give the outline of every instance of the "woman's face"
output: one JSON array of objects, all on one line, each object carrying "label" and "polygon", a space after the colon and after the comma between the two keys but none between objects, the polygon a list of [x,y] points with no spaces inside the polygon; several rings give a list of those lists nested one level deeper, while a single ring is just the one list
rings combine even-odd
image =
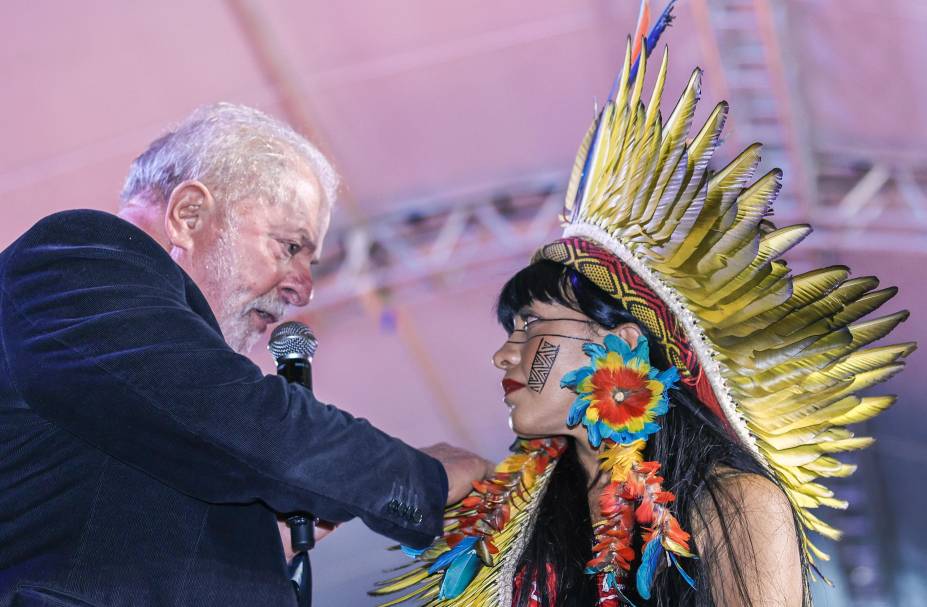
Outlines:
[{"label": "woman's face", "polygon": [[[582,350],[582,344],[590,342],[601,342],[608,332],[582,313],[559,304],[535,301],[521,310],[514,318],[514,331],[493,357],[493,364],[504,372],[502,383],[506,403],[510,409],[510,422],[513,432],[527,438],[557,435],[570,435],[584,440],[586,431],[582,424],[569,429],[566,424],[568,412],[576,396],[571,390],[560,387],[560,380],[566,373],[589,364],[589,358]],[[611,331],[635,347],[640,330],[632,323],[622,325]]]}]

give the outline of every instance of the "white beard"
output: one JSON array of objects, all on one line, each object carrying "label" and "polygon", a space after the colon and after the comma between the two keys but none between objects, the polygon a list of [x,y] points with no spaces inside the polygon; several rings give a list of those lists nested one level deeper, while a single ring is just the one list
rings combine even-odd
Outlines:
[{"label": "white beard", "polygon": [[246,354],[251,351],[263,334],[252,327],[250,323],[250,310],[260,309],[272,314],[278,319],[282,317],[286,309],[286,303],[280,300],[275,290],[253,299],[248,299],[248,294],[239,286],[243,281],[238,273],[240,258],[239,250],[234,246],[236,236],[234,226],[229,226],[218,238],[215,245],[206,255],[205,266],[211,292],[224,294],[214,312],[225,340],[232,349],[241,354]]}]

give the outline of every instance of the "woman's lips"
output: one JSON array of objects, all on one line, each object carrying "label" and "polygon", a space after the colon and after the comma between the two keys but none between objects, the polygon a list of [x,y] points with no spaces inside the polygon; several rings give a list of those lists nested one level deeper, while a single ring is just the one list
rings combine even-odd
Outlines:
[{"label": "woman's lips", "polygon": [[514,380],[508,379],[502,379],[502,385],[505,395],[507,395],[514,391],[525,387],[525,384]]}]

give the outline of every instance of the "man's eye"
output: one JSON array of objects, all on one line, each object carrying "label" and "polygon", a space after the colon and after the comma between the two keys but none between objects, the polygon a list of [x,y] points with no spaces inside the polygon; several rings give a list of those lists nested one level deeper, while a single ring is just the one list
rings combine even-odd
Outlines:
[{"label": "man's eye", "polygon": [[295,243],[284,243],[287,252],[290,257],[294,256],[299,253],[302,249],[302,245]]}]

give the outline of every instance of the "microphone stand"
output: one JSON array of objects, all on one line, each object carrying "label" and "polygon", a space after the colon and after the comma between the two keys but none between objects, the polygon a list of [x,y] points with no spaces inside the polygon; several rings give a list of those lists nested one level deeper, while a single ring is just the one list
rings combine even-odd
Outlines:
[{"label": "microphone stand", "polygon": [[[317,346],[317,341],[309,328],[301,323],[289,322],[279,326],[272,334],[268,347],[274,355],[277,365],[277,374],[291,383],[297,383],[312,390],[311,361]],[[294,556],[287,569],[295,589],[298,607],[311,607],[312,602],[311,591],[312,584],[311,567],[308,551],[315,546],[314,533],[315,518],[310,512],[296,512],[287,514],[285,520],[290,532],[290,541]]]},{"label": "microphone stand", "polygon": [[314,520],[310,513],[293,513],[286,518],[286,524],[290,531],[291,546],[295,554],[288,567],[291,581],[297,594],[297,603],[299,607],[311,607],[312,601],[311,593],[312,581],[311,568],[308,550],[314,547]]}]

